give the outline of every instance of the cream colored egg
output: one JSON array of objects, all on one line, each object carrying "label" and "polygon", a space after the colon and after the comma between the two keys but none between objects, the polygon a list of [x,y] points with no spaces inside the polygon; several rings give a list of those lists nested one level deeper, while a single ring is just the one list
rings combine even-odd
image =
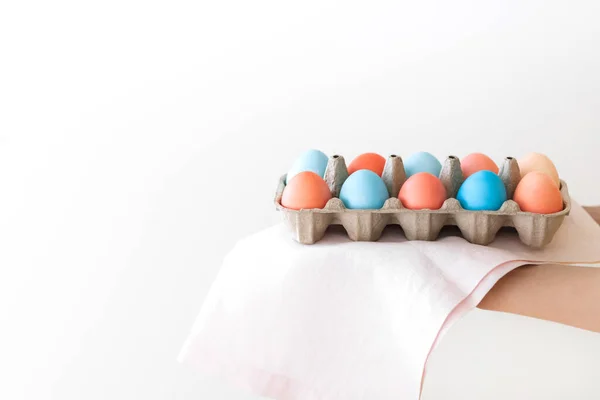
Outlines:
[{"label": "cream colored egg", "polygon": [[558,173],[556,168],[554,164],[546,155],[538,153],[530,153],[518,160],[518,164],[520,169],[521,175],[522,178],[530,172],[535,171],[544,173],[550,176],[557,187],[560,187],[560,181]]}]

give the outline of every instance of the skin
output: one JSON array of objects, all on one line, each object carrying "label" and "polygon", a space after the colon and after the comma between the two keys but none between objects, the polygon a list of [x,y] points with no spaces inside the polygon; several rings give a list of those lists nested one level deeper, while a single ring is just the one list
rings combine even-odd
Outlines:
[{"label": "skin", "polygon": [[[513,313],[556,322],[591,331],[600,332],[600,268],[590,267],[579,267],[563,265],[532,265],[519,268],[508,274],[497,283],[477,307],[481,309]],[[586,209],[600,224],[600,207]]]}]

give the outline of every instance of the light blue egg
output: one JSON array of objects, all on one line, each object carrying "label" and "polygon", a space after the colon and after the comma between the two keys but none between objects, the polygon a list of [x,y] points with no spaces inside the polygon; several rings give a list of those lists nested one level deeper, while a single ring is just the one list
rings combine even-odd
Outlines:
[{"label": "light blue egg", "polygon": [[441,163],[436,157],[431,154],[427,152],[418,152],[413,154],[404,160],[404,166],[407,178],[417,173],[422,172],[427,172],[437,177],[439,177],[442,167]]},{"label": "light blue egg", "polygon": [[358,170],[349,176],[343,184],[341,188],[339,197],[347,209],[380,209],[389,197],[386,185],[379,175],[369,170]]},{"label": "light blue egg", "polygon": [[463,183],[460,187],[457,194],[457,199],[465,210],[487,210],[494,211],[500,209],[502,205],[507,199],[506,189],[500,177],[491,171],[483,170],[470,175]]},{"label": "light blue egg", "polygon": [[328,161],[328,156],[322,152],[318,150],[311,149],[304,152],[297,158],[288,172],[286,179],[286,184],[296,175],[301,172],[307,171],[311,171],[322,177],[324,177]]}]

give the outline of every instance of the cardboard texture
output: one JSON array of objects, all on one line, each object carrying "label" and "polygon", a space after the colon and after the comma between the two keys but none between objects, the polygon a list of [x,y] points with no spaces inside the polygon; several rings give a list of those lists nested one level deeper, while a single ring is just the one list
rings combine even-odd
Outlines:
[{"label": "cardboard texture", "polygon": [[514,227],[521,241],[530,247],[539,248],[549,244],[571,208],[567,185],[561,180],[561,192],[564,207],[562,211],[551,214],[538,214],[521,211],[517,203],[512,200],[514,190],[520,180],[520,173],[517,161],[511,157],[506,157],[500,168],[499,174],[507,190],[508,199],[498,211],[471,211],[463,209],[455,197],[458,189],[464,180],[458,157],[450,156],[445,160],[439,177],[446,188],[449,197],[439,210],[410,210],[403,207],[397,196],[402,185],[407,178],[401,157],[392,155],[387,159],[382,176],[390,196],[381,209],[367,210],[355,210],[347,209],[338,197],[342,185],[348,176],[347,168],[343,156],[335,155],[329,159],[324,178],[330,189],[333,197],[323,209],[290,210],[281,205],[281,199],[285,186],[285,174],[280,179],[275,198],[276,209],[282,212],[285,224],[289,227],[295,240],[304,244],[312,244],[322,239],[329,225],[342,225],[351,239],[357,241],[378,241],[386,225],[399,225],[408,240],[436,240],[443,226],[456,225],[464,238],[474,244],[487,245],[493,241],[501,227]]}]

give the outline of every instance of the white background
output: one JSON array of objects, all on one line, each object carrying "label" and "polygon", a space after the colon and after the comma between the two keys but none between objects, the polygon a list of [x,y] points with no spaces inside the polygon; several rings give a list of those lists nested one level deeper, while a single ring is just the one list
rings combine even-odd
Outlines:
[{"label": "white background", "polygon": [[[573,196],[584,204],[600,203],[600,170],[595,166],[600,142],[600,2],[533,1],[369,2],[358,6],[345,2],[238,2],[119,1],[88,2],[3,1],[0,10],[0,399],[254,399],[241,391],[178,365],[175,359],[223,257],[238,238],[279,221],[271,201],[277,180],[300,151],[312,147],[351,158],[365,151],[405,155],[425,149],[441,157],[483,151],[499,161],[506,155],[520,156],[529,151],[545,152],[555,161]],[[544,322],[476,310],[455,326],[432,358],[424,399],[473,398],[548,398],[600,390],[593,378],[590,349],[600,350],[599,335]],[[461,388],[472,374],[479,384]],[[528,370],[542,371],[530,381]]]}]

